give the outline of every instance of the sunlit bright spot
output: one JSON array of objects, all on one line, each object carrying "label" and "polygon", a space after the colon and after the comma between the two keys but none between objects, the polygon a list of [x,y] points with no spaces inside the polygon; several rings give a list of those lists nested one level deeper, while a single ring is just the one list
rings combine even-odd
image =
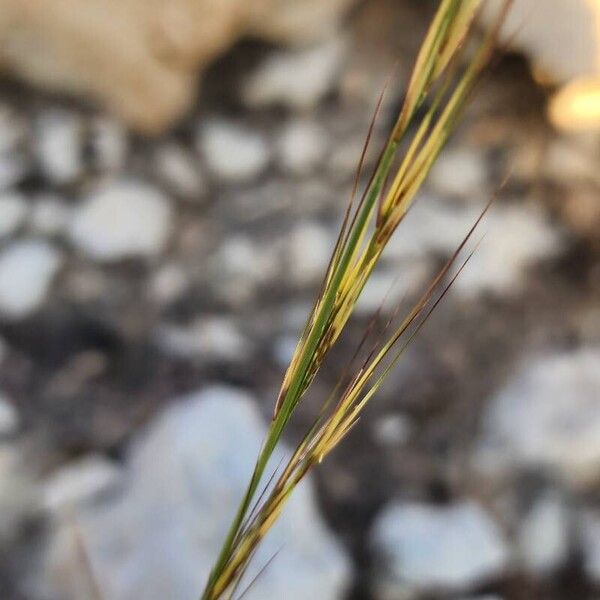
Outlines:
[{"label": "sunlit bright spot", "polygon": [[596,78],[577,80],[563,87],[553,98],[549,107],[549,115],[553,124],[559,128],[573,131],[588,130],[594,128],[600,128],[600,77]]}]

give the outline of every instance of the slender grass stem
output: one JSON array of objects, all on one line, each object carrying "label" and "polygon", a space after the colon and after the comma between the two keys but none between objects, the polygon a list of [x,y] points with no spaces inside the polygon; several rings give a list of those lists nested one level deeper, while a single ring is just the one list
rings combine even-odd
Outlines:
[{"label": "slender grass stem", "polygon": [[[218,600],[225,596],[232,597],[259,543],[280,514],[288,498],[305,475],[340,443],[357,422],[362,411],[402,353],[448,290],[456,275],[435,300],[433,295],[472,233],[472,229],[451,259],[387,341],[375,345],[363,363],[345,385],[342,380],[323,404],[316,420],[292,454],[282,472],[264,484],[265,474],[290,420],[331,347],[336,343],[387,243],[408,210],[418,190],[445,144],[474,85],[490,58],[497,32],[512,0],[505,0],[504,10],[499,13],[497,26],[486,34],[477,51],[459,77],[458,62],[481,0],[442,0],[420,49],[400,113],[356,209],[353,194],[320,292],[284,378],[271,422],[251,476],[200,600]],[[429,105],[410,141],[389,187],[388,182],[397,155],[419,110],[429,99]],[[401,338],[407,337],[398,350],[393,350]],[[256,500],[260,485],[266,486]]]}]

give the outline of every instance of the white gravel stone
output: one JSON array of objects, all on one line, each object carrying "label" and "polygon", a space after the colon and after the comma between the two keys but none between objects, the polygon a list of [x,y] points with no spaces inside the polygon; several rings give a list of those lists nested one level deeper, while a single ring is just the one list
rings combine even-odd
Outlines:
[{"label": "white gravel stone", "polygon": [[225,317],[213,316],[209,317],[203,317],[186,326],[172,325],[164,325],[158,329],[157,342],[168,353],[179,358],[194,359],[231,361],[238,362],[248,358],[250,350],[250,343],[232,320]]},{"label": "white gravel stone", "polygon": [[302,222],[297,225],[290,234],[288,244],[288,267],[287,272],[292,281],[299,285],[303,285],[313,283],[324,277],[326,268],[329,263],[331,253],[335,244],[334,236],[327,228],[315,222]]},{"label": "white gravel stone", "polygon": [[275,340],[273,351],[274,358],[278,365],[283,368],[287,368],[292,358],[298,343],[299,336],[285,335]]},{"label": "white gravel stone", "polygon": [[[77,514],[77,526],[98,580],[102,582],[104,600],[197,600],[247,482],[266,429],[255,402],[246,394],[232,388],[216,386],[179,400],[155,420],[133,446],[128,462],[129,481],[121,494],[100,499]],[[290,600],[339,600],[343,596],[350,579],[350,563],[343,550],[321,519],[315,502],[312,482],[309,478],[295,491],[281,518],[258,550],[247,581],[276,553],[276,558],[248,591],[247,600],[285,599]],[[48,587],[54,587],[57,596],[64,600],[77,600],[84,597],[80,588],[81,558],[73,539],[72,525],[66,520],[59,529],[49,556]]]},{"label": "white gravel stone", "polygon": [[43,303],[53,279],[60,268],[62,261],[60,253],[52,246],[40,240],[29,239],[15,242],[0,253],[0,312],[5,319],[19,319],[29,315],[39,308]]},{"label": "white gravel stone", "polygon": [[6,237],[16,232],[24,222],[26,217],[28,208],[26,200],[23,195],[15,192],[0,194],[0,237]]},{"label": "white gravel stone", "polygon": [[410,438],[412,431],[412,426],[410,420],[405,415],[399,414],[390,414],[378,418],[373,425],[373,436],[378,443],[382,446],[389,447],[397,447],[406,443]]},{"label": "white gravel stone", "polygon": [[175,194],[185,199],[199,201],[207,194],[207,185],[202,174],[199,160],[195,159],[193,155],[182,147],[173,143],[161,147],[158,151],[155,158],[157,174],[169,189]]},{"label": "white gravel stone", "polygon": [[270,54],[244,84],[242,92],[245,103],[252,108],[276,104],[280,104],[296,110],[306,110],[314,108],[322,98],[334,88],[346,52],[347,42],[342,36],[334,36],[323,44],[300,50],[287,50]]},{"label": "white gravel stone", "polygon": [[475,462],[478,469],[492,476],[500,476],[519,468],[549,470],[575,486],[585,486],[596,481],[600,466],[600,348],[586,347],[572,351],[552,353],[527,359],[521,368],[493,398],[485,415]]},{"label": "white gravel stone", "polygon": [[469,264],[456,281],[456,289],[462,296],[473,297],[486,291],[505,296],[518,293],[525,285],[528,271],[536,262],[557,256],[563,250],[563,237],[560,230],[552,227],[543,213],[535,207],[508,206],[501,209],[496,207],[482,226],[482,232],[487,234]]},{"label": "white gravel stone", "polygon": [[44,235],[53,236],[64,234],[67,230],[71,214],[71,210],[65,202],[58,196],[50,194],[44,194],[36,197],[31,211],[29,217],[29,224],[33,231]]},{"label": "white gravel stone", "polygon": [[0,543],[9,544],[16,539],[25,523],[37,510],[37,489],[18,449],[12,445],[2,444],[0,448]]},{"label": "white gravel stone", "polygon": [[41,114],[37,125],[36,142],[36,151],[43,173],[52,183],[59,184],[71,183],[79,177],[82,171],[82,123],[79,117],[74,113],[56,109],[46,111]]},{"label": "white gravel stone", "polygon": [[179,265],[171,263],[163,266],[154,273],[150,282],[150,293],[152,298],[157,302],[161,304],[167,304],[180,298],[188,288],[190,282],[185,270]]},{"label": "white gravel stone", "polygon": [[117,464],[99,455],[90,455],[76,460],[62,467],[47,477],[43,484],[42,495],[42,503],[45,510],[52,513],[64,510],[70,510],[82,503],[93,500],[102,494],[117,487],[123,480],[124,474]]},{"label": "white gravel stone", "polygon": [[213,279],[217,288],[226,299],[234,303],[246,302],[251,299],[259,286],[268,282],[275,278],[280,270],[281,259],[278,252],[274,252],[272,248],[265,248],[256,244],[248,237],[244,235],[237,235],[225,240],[212,259]]},{"label": "white gravel stone", "polygon": [[1,393],[0,396],[0,436],[6,436],[14,434],[19,427],[20,423],[19,415],[12,401]]},{"label": "white gravel stone", "polygon": [[225,273],[234,277],[238,276],[243,277],[244,273],[263,282],[266,275],[263,269],[258,265],[253,268],[254,260],[259,250],[249,237],[240,234],[234,237],[227,239],[217,252],[217,258],[218,266],[222,268]]},{"label": "white gravel stone", "polygon": [[482,192],[486,189],[487,171],[484,158],[480,152],[463,148],[444,151],[440,156],[432,169],[428,179],[429,184],[440,194],[479,200]]},{"label": "white gravel stone", "polygon": [[91,133],[92,135],[91,144],[94,155],[94,165],[102,171],[115,172],[119,170],[124,166],[127,156],[129,145],[127,133],[123,126],[116,120],[106,117],[95,118],[91,125]]},{"label": "white gravel stone", "polygon": [[241,125],[220,119],[204,122],[199,131],[198,146],[209,168],[214,175],[226,182],[242,182],[258,177],[266,168],[270,161],[270,150],[262,135]]},{"label": "white gravel stone", "polygon": [[400,262],[393,268],[379,268],[374,271],[362,292],[355,309],[355,314],[362,316],[369,316],[381,308],[384,313],[389,313],[394,311],[401,300],[409,293],[417,293],[424,290],[431,272],[430,264],[428,260],[422,258],[416,260]]},{"label": "white gravel stone", "polygon": [[486,236],[467,267],[456,281],[456,290],[463,296],[472,297],[486,291],[501,295],[516,295],[524,286],[529,268],[542,260],[556,257],[563,250],[563,237],[559,229],[552,227],[541,210],[534,207],[509,206],[511,207],[495,208],[482,226],[482,231]]},{"label": "white gravel stone", "polygon": [[[513,295],[519,293],[526,281],[527,270],[538,261],[557,256],[563,248],[563,236],[560,230],[552,226],[539,208],[527,205],[495,205],[480,225],[473,239],[477,240],[485,233],[485,238],[453,286],[455,292],[467,298],[475,297],[484,292],[500,295]],[[458,206],[433,198],[423,197],[418,200],[392,238],[384,253],[384,258],[393,261],[405,261],[429,254],[440,254],[448,256],[455,250],[476,221],[484,207],[480,205]]]},{"label": "white gravel stone", "polygon": [[327,148],[325,140],[328,133],[315,123],[305,119],[299,119],[290,122],[284,128],[279,137],[277,144],[277,160],[284,171],[294,175],[301,176],[309,174],[315,170],[323,161]]},{"label": "white gravel stone", "polygon": [[476,206],[457,206],[449,201],[445,201],[435,197],[424,195],[417,198],[406,217],[390,240],[383,254],[384,260],[395,261],[411,261],[430,254],[450,254],[455,250],[481,213],[482,207]]},{"label": "white gravel stone", "polygon": [[160,191],[141,182],[127,181],[120,181],[101,188],[92,193],[76,211],[70,225],[70,237],[76,247],[91,258],[98,261],[113,261],[129,257],[151,257],[159,255],[166,245],[172,224],[173,216],[169,200]]},{"label": "white gravel stone", "polygon": [[569,510],[561,496],[555,492],[548,492],[534,504],[521,525],[518,537],[518,545],[520,560],[525,569],[535,577],[545,577],[551,574],[565,564],[569,556],[570,548],[570,517]]},{"label": "white gravel stone", "polygon": [[503,538],[497,526],[485,512],[475,503],[470,501],[445,507],[422,504],[395,504],[387,507],[377,518],[372,533],[372,542],[378,566],[374,587],[375,597],[379,600],[390,600],[398,598],[407,598],[418,592],[439,590],[466,591],[480,583],[503,574],[508,564],[508,552]]}]

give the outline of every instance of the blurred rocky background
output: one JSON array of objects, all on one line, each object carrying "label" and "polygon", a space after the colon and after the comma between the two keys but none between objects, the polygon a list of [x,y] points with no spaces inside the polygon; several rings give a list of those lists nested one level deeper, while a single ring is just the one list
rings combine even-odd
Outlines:
[{"label": "blurred rocky background", "polygon": [[[394,120],[417,48],[436,2],[402,0],[0,0],[0,296],[0,599],[18,600],[193,600],[197,597],[260,443],[282,375],[327,263],[374,107],[389,73],[394,74],[375,133],[374,153]],[[246,597],[252,600],[317,598],[331,600],[599,600],[600,580],[600,3],[595,0],[517,0],[503,38],[508,50],[496,60],[361,300],[357,317],[315,386],[289,440],[291,445],[331,387],[380,301],[409,304],[456,246],[494,192],[499,198],[481,230],[486,235],[477,253],[348,440],[297,494],[256,560],[258,567],[277,555]]]}]

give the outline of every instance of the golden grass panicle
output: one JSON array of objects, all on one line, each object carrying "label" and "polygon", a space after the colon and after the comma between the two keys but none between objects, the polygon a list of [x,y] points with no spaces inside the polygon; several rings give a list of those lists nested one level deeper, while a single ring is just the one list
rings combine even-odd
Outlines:
[{"label": "golden grass panicle", "polygon": [[[475,51],[464,63],[462,56],[466,42],[473,34],[473,23],[480,7],[480,0],[442,0],[419,51],[400,113],[363,192],[356,202],[360,174],[372,131],[371,126],[360,162],[355,187],[321,289],[284,377],[276,402],[272,420],[249,483],[203,592],[202,600],[233,598],[257,546],[280,514],[288,498],[302,478],[337,446],[358,421],[361,412],[449,288],[458,272],[444,285],[445,278],[472,233],[473,229],[416,304],[394,329],[386,341],[376,343],[362,363],[345,381],[341,380],[328,399],[324,401],[319,415],[279,474],[275,473],[266,486],[263,481],[269,462],[295,410],[331,348],[336,343],[387,243],[405,216],[416,194],[446,142],[474,85],[486,66],[493,50],[498,29],[510,4],[507,0],[494,28],[484,34]],[[414,124],[417,113],[420,120]]]}]

